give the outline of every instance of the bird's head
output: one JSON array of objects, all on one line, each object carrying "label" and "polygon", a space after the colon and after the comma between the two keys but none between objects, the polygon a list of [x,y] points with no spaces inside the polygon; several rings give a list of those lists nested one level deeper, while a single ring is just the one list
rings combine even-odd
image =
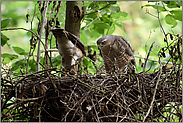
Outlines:
[{"label": "bird's head", "polygon": [[113,35],[106,35],[108,36],[101,37],[101,38],[97,40],[98,49],[101,50],[107,48],[109,48],[110,45],[113,41]]}]

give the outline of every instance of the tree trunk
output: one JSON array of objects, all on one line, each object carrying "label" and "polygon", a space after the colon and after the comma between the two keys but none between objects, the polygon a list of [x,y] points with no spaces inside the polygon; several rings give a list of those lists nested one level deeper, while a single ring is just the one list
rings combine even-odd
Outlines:
[{"label": "tree trunk", "polygon": [[72,33],[77,36],[80,37],[80,25],[82,13],[82,1],[67,1],[66,4],[66,15],[65,26],[65,30]]}]

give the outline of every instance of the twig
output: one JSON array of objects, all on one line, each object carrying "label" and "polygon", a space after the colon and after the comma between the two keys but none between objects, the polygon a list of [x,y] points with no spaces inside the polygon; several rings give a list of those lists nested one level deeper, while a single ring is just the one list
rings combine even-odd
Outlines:
[{"label": "twig", "polygon": [[44,97],[41,102],[41,107],[39,113],[39,122],[41,122],[41,117],[40,117],[42,110],[41,111],[42,107],[42,104],[44,100]]},{"label": "twig", "polygon": [[42,42],[40,37],[31,30],[24,28],[7,28],[5,29],[1,29],[1,31],[13,30],[17,30],[21,29],[32,33],[32,34],[38,38],[39,41],[40,39],[40,41],[43,45],[44,47],[44,43]]},{"label": "twig", "polygon": [[[143,59],[155,62],[160,62],[158,60],[148,59],[140,56],[134,55],[134,57],[141,59]],[[161,63],[173,64],[172,65],[174,64],[171,62],[165,61],[161,61]]]},{"label": "twig", "polygon": [[152,14],[146,9],[146,13],[144,14],[148,14],[156,18],[158,18],[158,17]]},{"label": "twig", "polygon": [[[27,61],[26,70],[25,74],[27,74],[28,65],[30,56],[32,55],[30,55],[31,53],[31,49],[32,49],[30,45],[30,49]],[[31,25],[31,32],[32,30],[32,25],[36,11],[36,5],[35,3],[33,18],[32,16]],[[33,33],[30,34],[32,34],[32,38],[31,38],[33,41]]]},{"label": "twig", "polygon": [[41,71],[39,71],[26,75],[18,81],[15,85],[16,88],[17,84],[29,76],[39,73],[51,70],[57,69],[57,67],[55,67],[53,68],[45,69]]},{"label": "twig", "polygon": [[[49,1],[47,1],[45,5],[44,3],[44,14],[42,20],[41,28],[39,34],[39,35],[40,40],[43,32],[43,28],[45,24],[44,22],[46,18],[47,10]],[[40,64],[39,66],[40,58],[40,41],[38,41],[38,45],[37,56],[36,71],[39,71],[40,69]],[[45,48],[46,50],[46,47]]]},{"label": "twig", "polygon": [[143,120],[144,123],[146,119],[153,107],[153,104],[155,100],[156,92],[157,89],[159,84],[161,73],[162,75],[162,66],[160,62],[160,69],[158,78],[155,88],[152,101],[151,102],[150,106],[146,115]]},{"label": "twig", "polygon": [[143,67],[143,74],[145,74],[145,69],[147,61],[148,58],[151,52],[153,45],[155,42],[154,40],[153,43],[152,43],[148,53]]},{"label": "twig", "polygon": [[98,17],[93,20],[87,25],[85,27],[80,33],[81,33],[91,24],[96,20],[98,19]]},{"label": "twig", "polygon": [[93,99],[91,99],[92,104],[97,118],[97,122],[100,122],[97,111],[96,110],[95,105],[93,101]]},{"label": "twig", "polygon": [[[77,78],[77,79],[79,82],[79,84],[81,84],[85,86],[99,91],[99,92],[103,92],[101,93],[106,94],[106,92],[104,92],[104,91],[89,85],[89,84],[86,83],[81,80],[82,79]],[[66,74],[69,76],[74,78],[74,76],[69,74]],[[100,85],[100,87],[101,87],[101,86]]]},{"label": "twig", "polygon": [[155,4],[157,9],[158,15],[158,20],[161,28],[164,34],[165,36],[166,34],[164,30],[160,20],[160,16],[159,13],[160,13],[157,6],[157,1],[156,4]]},{"label": "twig", "polygon": [[84,98],[92,91],[88,91],[80,100],[76,102],[72,108],[68,111],[64,117],[64,118],[61,119],[62,122],[65,118],[65,122],[66,122],[66,118],[68,114],[69,114],[71,110],[73,110],[75,106],[83,100],[83,98]]},{"label": "twig", "polygon": [[17,100],[24,102],[26,101],[30,101],[37,100],[44,97],[45,96],[39,96],[41,97],[31,98],[23,99],[17,98]]}]

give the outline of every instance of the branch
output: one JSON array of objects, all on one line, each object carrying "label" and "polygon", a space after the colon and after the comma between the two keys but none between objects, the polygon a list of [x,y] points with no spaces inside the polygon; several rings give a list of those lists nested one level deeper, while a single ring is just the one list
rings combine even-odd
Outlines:
[{"label": "branch", "polygon": [[37,37],[37,38],[42,44],[45,50],[46,50],[44,43],[42,42],[40,37],[31,30],[24,28],[9,28],[5,29],[1,29],[1,31],[14,30],[20,30],[18,29],[23,30],[30,32],[35,36]]},{"label": "branch", "polygon": [[[160,13],[157,6],[157,2],[156,5],[156,6],[158,14],[158,20],[161,28],[164,34],[165,35],[166,35],[166,34],[162,26],[160,19],[159,13]],[[165,36],[165,37],[166,37],[167,36]]]},{"label": "branch", "polygon": [[81,33],[91,24],[96,20],[98,19],[98,17],[93,20],[87,25],[85,27],[80,33]]},{"label": "branch", "polygon": [[[155,62],[160,62],[158,60],[148,59],[140,56],[134,55],[134,57],[141,59],[149,60]],[[161,61],[161,63],[163,63],[172,64],[173,66],[173,63],[168,61]]]}]

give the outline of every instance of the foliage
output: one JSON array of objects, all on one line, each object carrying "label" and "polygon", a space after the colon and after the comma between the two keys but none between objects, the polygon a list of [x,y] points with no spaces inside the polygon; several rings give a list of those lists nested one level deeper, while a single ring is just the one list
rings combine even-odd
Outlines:
[{"label": "foliage", "polygon": [[[144,5],[146,6],[150,6],[161,11],[161,12],[165,12],[167,13],[165,17],[165,22],[170,25],[172,25],[172,29],[173,28],[177,25],[177,21],[182,21],[182,10],[176,8],[180,8],[182,5],[182,1],[160,1],[162,2],[154,1],[149,1],[151,4]],[[140,7],[143,8],[144,6]]]}]

